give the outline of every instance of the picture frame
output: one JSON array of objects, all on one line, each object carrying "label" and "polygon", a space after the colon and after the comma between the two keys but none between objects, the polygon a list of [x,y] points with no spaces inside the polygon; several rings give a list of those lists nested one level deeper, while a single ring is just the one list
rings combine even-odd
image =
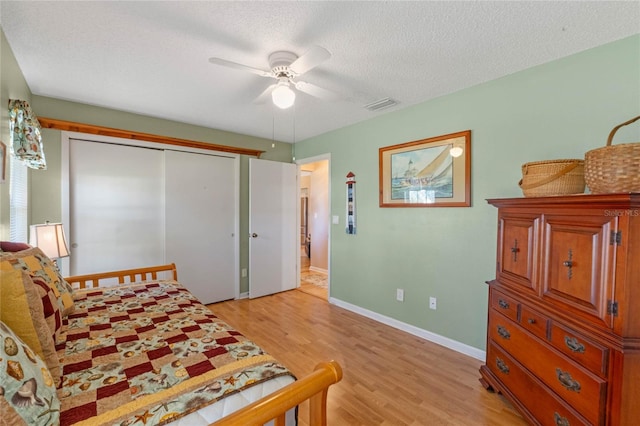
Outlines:
[{"label": "picture frame", "polygon": [[6,181],[7,159],[7,147],[1,140],[0,143],[0,183],[4,183]]},{"label": "picture frame", "polygon": [[465,131],[379,148],[379,207],[470,207],[471,147],[471,130]]}]

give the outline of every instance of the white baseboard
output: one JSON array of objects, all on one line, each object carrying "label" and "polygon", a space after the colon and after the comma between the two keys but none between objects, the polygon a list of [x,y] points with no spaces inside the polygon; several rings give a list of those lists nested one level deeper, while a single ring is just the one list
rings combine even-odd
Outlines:
[{"label": "white baseboard", "polygon": [[308,269],[311,271],[320,272],[318,273],[328,274],[328,270],[326,269],[319,268],[314,266],[310,266]]},{"label": "white baseboard", "polygon": [[369,318],[392,327],[403,331],[453,350],[481,361],[486,361],[486,352],[476,348],[437,334],[400,321],[360,307],[330,296],[329,303]]},{"label": "white baseboard", "polygon": [[249,292],[242,292],[241,294],[240,292],[238,299],[245,299],[249,297]]}]

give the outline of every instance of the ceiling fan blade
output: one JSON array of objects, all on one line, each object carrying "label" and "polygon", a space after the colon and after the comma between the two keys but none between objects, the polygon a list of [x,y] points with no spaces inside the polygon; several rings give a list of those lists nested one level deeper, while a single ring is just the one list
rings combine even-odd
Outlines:
[{"label": "ceiling fan blade", "polygon": [[215,57],[212,57],[208,59],[210,63],[227,67],[247,71],[259,75],[263,77],[274,77],[270,71],[266,71],[230,61]]},{"label": "ceiling fan blade", "polygon": [[272,84],[265,89],[253,102],[255,104],[263,104],[267,102],[271,99],[271,93],[273,90],[277,85],[278,84]]},{"label": "ceiling fan blade", "polygon": [[313,84],[302,81],[297,81],[293,83],[296,88],[300,91],[315,97],[326,100],[333,101],[340,99],[340,96],[334,92],[320,87]]},{"label": "ceiling fan blade", "polygon": [[331,57],[330,52],[323,48],[319,46],[313,46],[311,49],[297,59],[290,65],[290,69],[299,75],[304,73],[317,66]]}]

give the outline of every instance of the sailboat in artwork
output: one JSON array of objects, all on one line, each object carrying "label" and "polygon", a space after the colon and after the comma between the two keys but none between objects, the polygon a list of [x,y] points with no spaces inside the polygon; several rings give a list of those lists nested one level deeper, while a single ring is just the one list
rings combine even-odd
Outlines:
[{"label": "sailboat in artwork", "polygon": [[[392,182],[392,198],[408,200],[410,202],[435,202],[435,198],[452,197],[453,182],[453,160],[450,154],[451,145],[444,145],[437,154],[434,159],[421,169],[418,169],[412,159],[410,159],[406,170],[401,177],[394,178]],[[432,148],[436,153],[438,148]]]},{"label": "sailboat in artwork", "polygon": [[440,154],[431,162],[415,175],[415,178],[420,180],[420,183],[424,186],[440,186],[443,184],[451,183],[451,174],[453,162],[449,152],[449,146],[444,146]]}]

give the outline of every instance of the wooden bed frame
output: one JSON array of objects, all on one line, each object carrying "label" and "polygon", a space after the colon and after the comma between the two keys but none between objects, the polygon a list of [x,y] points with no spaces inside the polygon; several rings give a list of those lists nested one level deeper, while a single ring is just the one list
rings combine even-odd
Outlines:
[{"label": "wooden bed frame", "polygon": [[[319,363],[312,373],[245,407],[211,424],[217,426],[251,425],[260,426],[273,419],[276,426],[285,426],[285,413],[305,401],[309,399],[309,426],[327,426],[326,408],[328,387],[342,379],[342,369],[336,361]],[[177,280],[177,272],[175,264],[167,264],[158,266],[109,272],[75,276],[65,278],[67,282],[75,288],[81,289],[99,287],[101,281],[117,278],[119,284],[124,284],[147,280],[153,280],[158,279],[158,273],[170,274],[170,279]]]}]

